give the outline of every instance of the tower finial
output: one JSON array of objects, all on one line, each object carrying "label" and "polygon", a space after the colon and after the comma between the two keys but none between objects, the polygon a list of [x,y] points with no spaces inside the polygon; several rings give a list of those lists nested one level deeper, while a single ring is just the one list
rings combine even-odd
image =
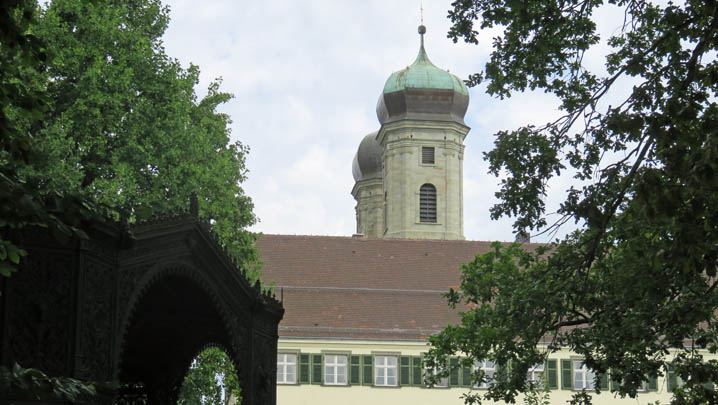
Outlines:
[{"label": "tower finial", "polygon": [[421,40],[421,47],[423,50],[424,40],[423,36],[426,32],[426,27],[424,26],[423,19],[423,13],[424,11],[423,6],[423,2],[421,2],[420,5],[420,17],[421,23],[419,27],[418,28],[418,33],[420,34]]}]

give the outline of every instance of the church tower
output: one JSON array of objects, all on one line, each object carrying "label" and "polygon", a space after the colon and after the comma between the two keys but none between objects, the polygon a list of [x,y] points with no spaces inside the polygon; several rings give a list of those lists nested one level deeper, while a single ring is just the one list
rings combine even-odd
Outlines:
[{"label": "church tower", "polygon": [[357,201],[356,211],[357,233],[372,238],[383,238],[385,229],[384,224],[384,209],[385,203],[382,174],[381,147],[376,140],[378,130],[365,136],[361,142],[352,165],[352,173],[356,183],[351,193]]},{"label": "church tower", "polygon": [[381,125],[379,131],[364,138],[354,159],[353,172],[356,183],[352,193],[357,201],[357,231],[369,237],[384,238],[438,239],[457,240],[463,239],[463,142],[469,130],[463,119],[469,103],[468,89],[459,78],[435,66],[429,59],[424,48],[423,36],[427,30],[422,24],[419,28],[420,44],[419,54],[411,66],[394,73],[387,79],[376,108],[378,119]]}]

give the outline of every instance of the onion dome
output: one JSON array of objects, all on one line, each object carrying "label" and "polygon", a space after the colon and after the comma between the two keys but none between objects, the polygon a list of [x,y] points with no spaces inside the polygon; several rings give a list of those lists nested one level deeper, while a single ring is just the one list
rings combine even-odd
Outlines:
[{"label": "onion dome", "polygon": [[364,180],[382,177],[381,155],[382,150],[376,139],[377,131],[364,136],[354,157],[352,165],[352,173],[355,181],[358,182]]},{"label": "onion dome", "polygon": [[462,80],[450,73],[435,66],[429,59],[424,48],[423,36],[426,31],[425,27],[421,24],[419,31],[421,42],[419,53],[415,61],[405,69],[393,73],[387,80],[378,101],[376,110],[378,119],[381,124],[399,119],[410,118],[420,118],[456,121],[463,124],[463,118],[467,110],[469,99],[468,91]]}]

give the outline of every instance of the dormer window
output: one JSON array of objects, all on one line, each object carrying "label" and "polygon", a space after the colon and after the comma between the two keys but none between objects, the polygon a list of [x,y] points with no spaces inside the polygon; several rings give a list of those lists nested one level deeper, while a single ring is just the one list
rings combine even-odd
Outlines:
[{"label": "dormer window", "polygon": [[437,214],[436,203],[437,199],[436,192],[436,188],[431,184],[427,183],[422,185],[420,189],[419,214],[420,222],[429,223],[437,223]]},{"label": "dormer window", "polygon": [[421,148],[422,152],[422,164],[434,164],[435,162],[435,148],[433,147],[425,147],[425,146]]}]

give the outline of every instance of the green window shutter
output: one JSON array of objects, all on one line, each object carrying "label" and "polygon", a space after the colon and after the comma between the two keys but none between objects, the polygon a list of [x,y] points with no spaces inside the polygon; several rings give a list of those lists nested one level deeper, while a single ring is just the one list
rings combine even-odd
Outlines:
[{"label": "green window shutter", "polygon": [[599,386],[601,390],[609,390],[609,380],[608,373],[601,373],[599,376]]},{"label": "green window shutter", "polygon": [[322,365],[323,357],[321,354],[312,354],[312,373],[311,384],[322,384],[323,378],[323,369]]},{"label": "green window shutter", "polygon": [[558,379],[557,360],[553,359],[548,359],[545,364],[546,376],[545,376],[547,387],[550,389],[558,389]]},{"label": "green window shutter", "polygon": [[449,386],[459,386],[459,377],[458,358],[450,358],[449,363],[450,370],[449,379]]},{"label": "green window shutter", "polygon": [[649,376],[648,379],[648,391],[656,391],[658,390],[657,381],[657,377],[655,376]]},{"label": "green window shutter", "polygon": [[561,362],[561,388],[567,390],[572,390],[573,386],[572,375],[573,377],[572,360],[562,359]]},{"label": "green window shutter", "polygon": [[470,387],[473,385],[472,382],[472,371],[473,371],[471,366],[462,366],[461,371],[461,386],[464,387]]},{"label": "green window shutter", "polygon": [[667,366],[668,374],[667,391],[672,392],[674,388],[678,386],[678,380],[677,375],[674,370],[673,372],[673,367],[670,365]]},{"label": "green window shutter", "polygon": [[400,374],[399,385],[406,386],[411,385],[411,358],[407,356],[400,356]]},{"label": "green window shutter", "polygon": [[299,354],[299,384],[310,384],[310,354]]},{"label": "green window shutter", "polygon": [[373,355],[363,355],[362,358],[362,385],[373,385]]},{"label": "green window shutter", "polygon": [[412,376],[412,385],[417,386],[423,386],[422,377],[422,358],[418,356],[411,358]]},{"label": "green window shutter", "polygon": [[361,356],[357,355],[351,355],[350,358],[350,366],[349,371],[350,375],[349,380],[350,384],[355,385],[360,385],[361,381]]}]

